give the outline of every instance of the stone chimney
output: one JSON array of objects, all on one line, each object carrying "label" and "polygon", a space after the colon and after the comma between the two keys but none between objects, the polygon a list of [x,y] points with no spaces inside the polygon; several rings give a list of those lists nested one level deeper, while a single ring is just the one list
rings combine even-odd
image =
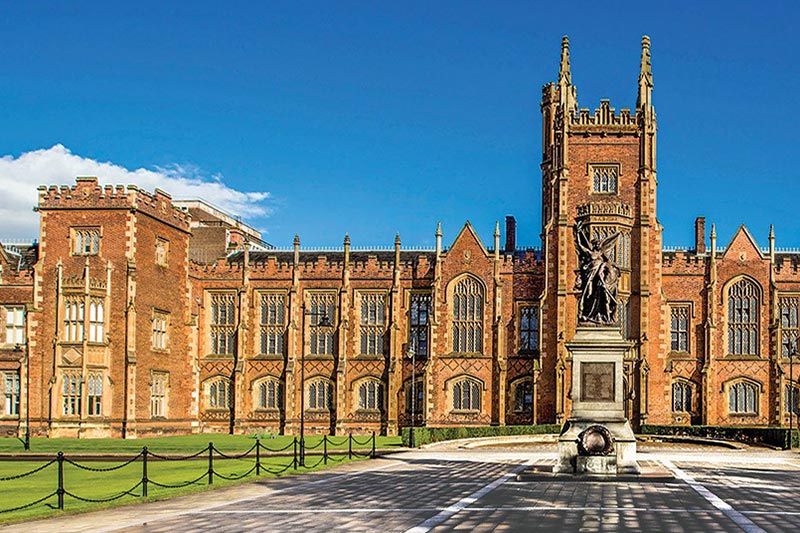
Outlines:
[{"label": "stone chimney", "polygon": [[509,215],[505,217],[506,225],[506,231],[505,252],[511,252],[515,251],[516,247],[516,221],[514,216]]},{"label": "stone chimney", "polygon": [[700,254],[704,254],[706,252],[705,239],[705,217],[697,217],[695,221],[695,249],[696,253]]}]

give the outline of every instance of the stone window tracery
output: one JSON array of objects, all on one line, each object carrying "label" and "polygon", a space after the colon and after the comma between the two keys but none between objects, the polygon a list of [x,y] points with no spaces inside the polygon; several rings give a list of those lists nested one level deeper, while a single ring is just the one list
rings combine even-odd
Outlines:
[{"label": "stone window tracery", "polygon": [[460,379],[453,384],[452,394],[453,410],[458,411],[479,411],[481,404],[481,385],[476,380],[464,377]]},{"label": "stone window tracery", "polygon": [[728,352],[732,355],[755,355],[759,354],[758,343],[759,332],[758,319],[758,298],[759,292],[755,284],[747,279],[741,279],[730,287],[728,291]]},{"label": "stone window tracery", "polygon": [[691,412],[692,408],[692,388],[689,383],[682,381],[675,381],[672,385],[672,408],[673,412]]},{"label": "stone window tracery", "polygon": [[325,410],[333,411],[333,386],[331,382],[323,379],[319,379],[309,383],[308,388],[306,402],[308,409]]},{"label": "stone window tracery", "polygon": [[102,376],[98,374],[90,374],[88,378],[88,415],[93,416],[99,416],[102,412],[102,399],[103,389]]},{"label": "stone window tracery", "polygon": [[160,373],[153,373],[151,377],[150,389],[151,399],[150,407],[151,411],[151,417],[165,417],[166,415],[167,400],[168,374],[159,372]]},{"label": "stone window tracery", "polygon": [[671,350],[678,352],[688,352],[689,310],[689,306],[673,306],[670,313],[671,321],[670,332],[671,330]]},{"label": "stone window tracery", "polygon": [[532,379],[524,379],[517,382],[514,387],[514,412],[521,413],[528,413],[532,412],[533,406],[533,383]]},{"label": "stone window tracery", "polygon": [[65,298],[64,331],[64,340],[68,342],[82,342],[84,339],[84,326],[85,304],[83,296],[72,296]]},{"label": "stone window tracery", "polygon": [[361,383],[358,389],[358,408],[361,410],[383,410],[383,388],[382,383],[374,379],[370,379]]},{"label": "stone window tracery", "polygon": [[336,309],[335,301],[336,297],[334,293],[312,293],[309,298],[310,315],[308,317],[308,323],[310,347],[310,353],[316,355],[331,355],[335,354],[334,340],[334,332],[332,327],[321,327],[321,323],[323,316],[327,317],[330,324],[334,324],[336,319],[335,313]]},{"label": "stone window tracery", "polygon": [[275,410],[280,409],[281,405],[282,393],[283,388],[281,383],[276,378],[270,377],[260,381],[256,386],[256,409],[266,409]]},{"label": "stone window tracery", "polygon": [[89,307],[89,342],[93,342],[100,343],[105,342],[104,324],[105,324],[104,304],[102,300],[94,298],[90,300]]},{"label": "stone window tracery", "polygon": [[20,377],[18,371],[10,371],[3,374],[4,380],[4,404],[3,415],[19,415],[20,401]]},{"label": "stone window tracery", "polygon": [[779,312],[780,316],[781,342],[780,352],[783,357],[789,357],[790,353],[790,346],[793,346],[797,351],[799,347],[798,344],[798,304],[800,299],[796,296],[790,297],[779,297]]},{"label": "stone window tracery", "polygon": [[519,343],[519,351],[522,353],[533,353],[538,351],[539,326],[538,306],[525,306],[520,308]]},{"label": "stone window tracery", "polygon": [[453,292],[453,307],[452,344],[453,352],[460,353],[483,353],[483,288],[473,277],[466,277],[457,283]]},{"label": "stone window tracery", "polygon": [[384,339],[386,327],[386,294],[364,293],[361,296],[360,354],[365,354],[380,355],[384,354]]},{"label": "stone window tracery", "polygon": [[83,380],[81,374],[77,372],[65,372],[62,376],[62,413],[66,416],[81,416],[82,394],[82,390]]},{"label": "stone window tracery", "polygon": [[286,313],[286,298],[284,294],[261,294],[260,324],[261,335],[260,350],[262,354],[275,355],[283,355],[285,347]]},{"label": "stone window tracery", "polygon": [[223,377],[219,377],[211,381],[208,385],[208,407],[212,409],[223,409],[230,408],[231,392],[231,384],[229,379]]},{"label": "stone window tracery", "polygon": [[231,355],[234,351],[234,331],[235,309],[235,295],[232,293],[219,293],[211,295],[210,318],[210,343],[211,353],[221,355]]},{"label": "stone window tracery", "polygon": [[593,193],[598,193],[613,194],[617,193],[618,187],[618,179],[619,167],[616,165],[591,165],[591,170],[593,189]]},{"label": "stone window tracery", "polygon": [[427,357],[429,353],[429,344],[428,340],[431,306],[431,295],[428,293],[412,293],[410,297],[409,322],[409,337],[411,345],[418,357]]},{"label": "stone window tracery", "polygon": [[72,250],[73,255],[96,255],[99,253],[100,235],[100,228],[95,227],[93,228],[71,228]]},{"label": "stone window tracery", "polygon": [[758,389],[755,384],[744,381],[740,381],[729,386],[729,412],[733,414],[757,414]]}]

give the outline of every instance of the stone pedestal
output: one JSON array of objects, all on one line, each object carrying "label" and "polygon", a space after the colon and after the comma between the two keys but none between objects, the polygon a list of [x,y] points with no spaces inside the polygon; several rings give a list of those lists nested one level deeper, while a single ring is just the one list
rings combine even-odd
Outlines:
[{"label": "stone pedestal", "polygon": [[[563,427],[558,443],[559,456],[557,465],[553,468],[555,473],[575,473],[609,475],[628,474],[638,474],[640,470],[636,461],[636,440],[629,422],[624,416],[623,395],[623,356],[631,347],[631,343],[623,339],[618,327],[579,327],[573,340],[565,345],[572,356],[572,408],[571,415]],[[601,426],[611,437],[611,447],[601,452],[584,449],[580,444],[580,437],[594,426]]]}]

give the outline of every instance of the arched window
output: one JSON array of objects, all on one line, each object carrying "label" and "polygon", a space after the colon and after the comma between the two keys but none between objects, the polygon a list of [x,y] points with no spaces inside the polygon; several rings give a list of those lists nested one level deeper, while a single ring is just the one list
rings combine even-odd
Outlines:
[{"label": "arched window", "polygon": [[690,384],[682,381],[677,381],[672,384],[672,410],[675,412],[691,412],[692,408],[692,388]]},{"label": "arched window", "polygon": [[62,378],[63,382],[62,399],[63,414],[67,416],[81,416],[81,411],[82,389],[83,381],[81,375],[76,372],[65,372]]},{"label": "arched window", "polygon": [[730,286],[728,294],[728,350],[731,355],[757,355],[759,334],[758,319],[758,298],[759,292],[757,287],[751,280],[743,279]]},{"label": "arched window", "polygon": [[475,278],[467,277],[458,282],[453,293],[453,325],[452,329],[453,339],[453,352],[466,353],[482,353],[483,347],[483,291],[481,286]]},{"label": "arched window", "polygon": [[102,301],[94,299],[90,301],[89,310],[89,342],[104,342],[104,305]]},{"label": "arched window", "polygon": [[795,415],[800,415],[800,389],[797,385],[787,384],[785,387],[784,408],[786,413],[792,413]]},{"label": "arched window", "polygon": [[462,378],[453,385],[453,410],[468,411],[479,411],[481,403],[481,385],[475,380],[468,378]]},{"label": "arched window", "polygon": [[213,380],[208,387],[208,407],[214,409],[223,409],[230,408],[230,382],[228,379],[220,377]]},{"label": "arched window", "polygon": [[102,383],[102,375],[90,374],[88,380],[88,415],[96,416],[101,415],[102,395],[103,384]]},{"label": "arched window", "polygon": [[518,382],[514,388],[514,411],[523,413],[532,411],[533,405],[533,382],[529,379],[525,379]]},{"label": "arched window", "polygon": [[329,381],[323,380],[318,380],[310,383],[308,386],[306,403],[308,409],[326,409],[333,412],[333,386]]},{"label": "arched window", "polygon": [[742,381],[731,385],[729,388],[729,412],[734,413],[753,414],[757,413],[757,405],[758,391],[756,385],[751,383]]},{"label": "arched window", "polygon": [[256,400],[255,404],[257,409],[280,409],[282,396],[282,385],[276,378],[267,378],[256,384]]},{"label": "arched window", "polygon": [[383,399],[383,388],[381,383],[376,380],[369,380],[361,383],[358,389],[359,398],[358,399],[358,408],[362,410],[382,410],[383,406],[382,397]]}]

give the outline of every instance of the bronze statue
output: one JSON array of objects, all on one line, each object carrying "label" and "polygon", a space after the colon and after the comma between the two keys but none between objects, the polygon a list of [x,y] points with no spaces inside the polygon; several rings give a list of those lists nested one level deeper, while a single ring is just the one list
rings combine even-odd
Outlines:
[{"label": "bronze statue", "polygon": [[574,288],[581,291],[578,308],[578,321],[580,325],[591,324],[604,326],[616,325],[617,291],[620,270],[609,257],[609,253],[619,236],[618,232],[604,239],[590,239],[589,230],[581,221],[574,226],[576,248],[578,253],[580,271]]}]

